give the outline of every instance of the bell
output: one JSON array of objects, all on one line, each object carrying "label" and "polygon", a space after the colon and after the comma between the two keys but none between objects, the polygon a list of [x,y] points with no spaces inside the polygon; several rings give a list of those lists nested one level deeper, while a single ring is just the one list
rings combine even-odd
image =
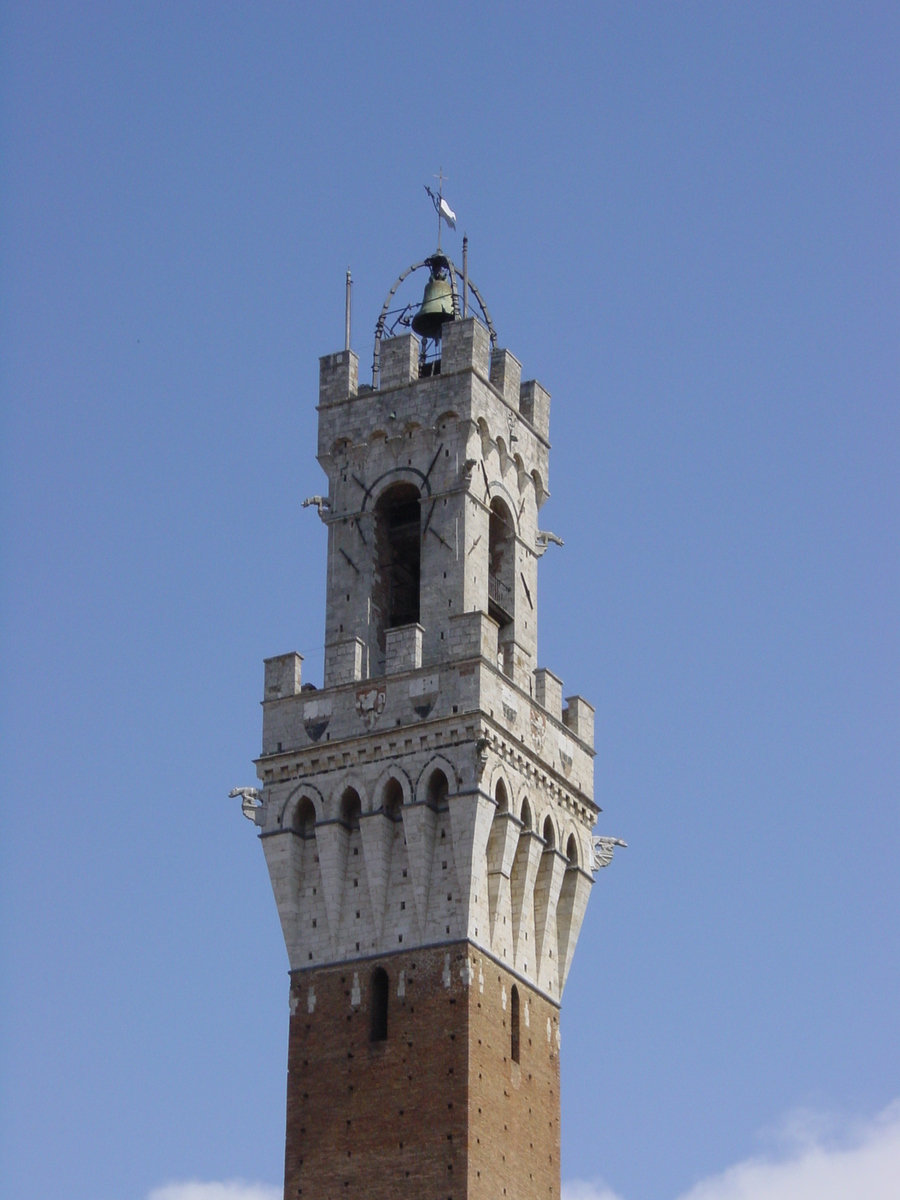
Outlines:
[{"label": "bell", "polygon": [[424,339],[440,340],[443,323],[454,319],[452,290],[449,279],[442,270],[433,270],[425,287],[421,306],[412,321],[412,330]]}]

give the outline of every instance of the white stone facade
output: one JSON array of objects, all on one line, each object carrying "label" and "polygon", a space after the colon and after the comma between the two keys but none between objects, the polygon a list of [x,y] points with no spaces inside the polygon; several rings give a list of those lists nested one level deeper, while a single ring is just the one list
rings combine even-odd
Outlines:
[{"label": "white stone facade", "polygon": [[[303,688],[298,654],[266,661],[262,755],[257,763],[263,801],[256,814],[293,972],[423,946],[469,940],[559,1004],[593,880],[593,708],[578,696],[563,704],[561,683],[551,672],[537,669],[538,512],[548,492],[549,396],[536,382],[521,383],[521,365],[507,350],[490,352],[487,331],[475,318],[446,324],[439,373],[419,379],[418,342],[411,336],[382,342],[379,390],[358,389],[357,357],[348,351],[320,360],[319,459],[330,481],[321,515],[329,530],[324,688]],[[397,534],[413,496],[416,527]],[[407,509],[388,510],[382,497],[400,496]],[[402,602],[412,607],[407,622],[392,619]],[[399,559],[401,535],[411,547],[409,561]]]}]

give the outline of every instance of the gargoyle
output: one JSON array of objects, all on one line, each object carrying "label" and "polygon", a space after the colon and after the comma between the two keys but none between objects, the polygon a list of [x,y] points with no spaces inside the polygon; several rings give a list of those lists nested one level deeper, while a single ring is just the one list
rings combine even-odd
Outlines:
[{"label": "gargoyle", "polygon": [[262,806],[260,790],[252,787],[240,787],[232,789],[229,793],[229,798],[240,796],[242,800],[241,809],[244,816],[255,823],[257,813]]},{"label": "gargoyle", "polygon": [[612,860],[615,846],[627,848],[627,843],[621,839],[604,836],[592,836],[593,857],[592,864],[592,871],[596,871],[609,865]]},{"label": "gargoyle", "polygon": [[329,498],[316,495],[303,500],[302,507],[305,508],[315,504],[319,517],[324,520],[323,511],[329,511],[331,507],[331,503]]},{"label": "gargoyle", "polygon": [[553,533],[549,531],[544,531],[538,530],[536,536],[536,556],[541,557],[546,551],[550,543],[560,546],[564,546],[563,540]]}]

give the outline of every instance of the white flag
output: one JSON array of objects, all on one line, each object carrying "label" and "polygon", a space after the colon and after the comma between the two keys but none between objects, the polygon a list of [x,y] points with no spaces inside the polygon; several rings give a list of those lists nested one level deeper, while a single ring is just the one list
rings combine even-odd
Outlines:
[{"label": "white flag", "polygon": [[440,203],[440,214],[445,220],[450,228],[455,230],[456,226],[456,215],[450,208],[446,201],[441,196]]}]

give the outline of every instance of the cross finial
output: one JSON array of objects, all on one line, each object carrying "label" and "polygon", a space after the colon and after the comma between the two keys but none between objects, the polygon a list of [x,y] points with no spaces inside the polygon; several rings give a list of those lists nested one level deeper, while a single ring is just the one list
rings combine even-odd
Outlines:
[{"label": "cross finial", "polygon": [[425,189],[435,208],[438,220],[438,253],[441,253],[441,219],[445,220],[451,228],[456,229],[456,215],[449,207],[443,197],[443,183],[448,181],[448,177],[444,177],[442,167],[439,174],[433,177],[439,182],[439,189],[437,194],[426,184]]},{"label": "cross finial", "polygon": [[443,199],[442,189],[444,181],[449,181],[448,177],[443,177],[442,166],[440,166],[438,175],[432,176],[439,181],[438,202],[437,206],[438,222],[438,251],[441,250],[441,203]]}]

